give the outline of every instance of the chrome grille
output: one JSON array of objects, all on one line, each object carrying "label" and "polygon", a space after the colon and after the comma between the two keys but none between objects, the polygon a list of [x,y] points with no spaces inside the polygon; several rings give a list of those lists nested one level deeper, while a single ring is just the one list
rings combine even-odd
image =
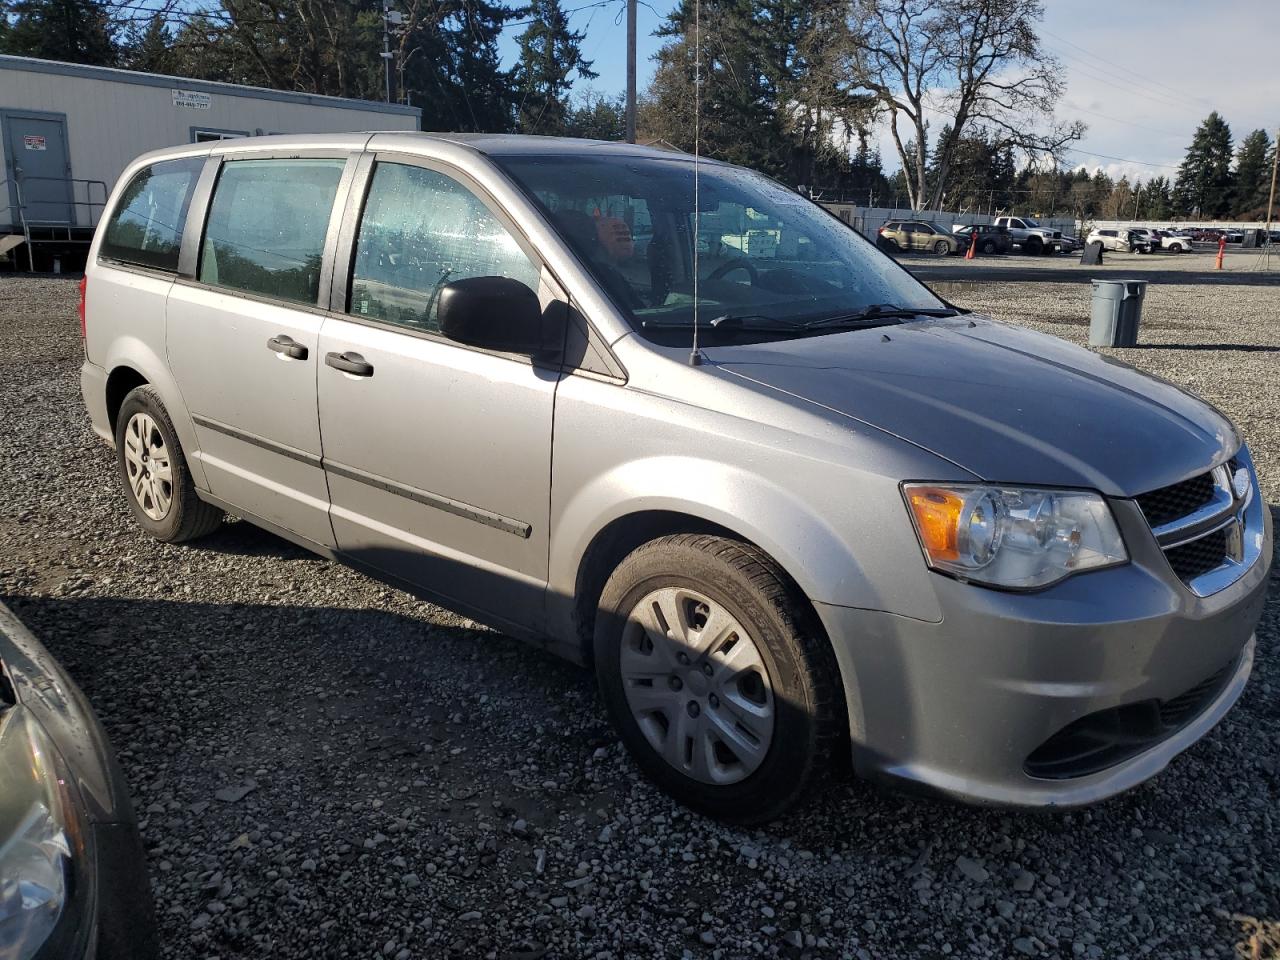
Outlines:
[{"label": "chrome grille", "polygon": [[1189,479],[1139,496],[1137,502],[1148,522],[1153,528],[1178,520],[1209,504],[1214,496],[1215,486],[1211,471]]},{"label": "chrome grille", "polygon": [[1221,565],[1227,553],[1227,539],[1225,531],[1219,530],[1191,542],[1166,550],[1166,556],[1175,573],[1185,582],[1189,582]]},{"label": "chrome grille", "polygon": [[1234,582],[1255,559],[1260,540],[1247,529],[1253,514],[1257,512],[1255,482],[1243,448],[1241,454],[1203,474],[1139,495],[1135,499],[1173,571],[1196,595],[1206,596]]}]

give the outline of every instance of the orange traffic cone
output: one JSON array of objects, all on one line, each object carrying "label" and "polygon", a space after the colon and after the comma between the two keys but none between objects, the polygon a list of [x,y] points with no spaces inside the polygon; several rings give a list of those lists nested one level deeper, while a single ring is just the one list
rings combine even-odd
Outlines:
[{"label": "orange traffic cone", "polygon": [[1223,269],[1223,262],[1226,244],[1225,234],[1219,238],[1219,247],[1216,259],[1216,269],[1219,270]]},{"label": "orange traffic cone", "polygon": [[977,247],[976,238],[971,238],[970,244],[967,250],[965,257],[966,260],[975,260]]}]

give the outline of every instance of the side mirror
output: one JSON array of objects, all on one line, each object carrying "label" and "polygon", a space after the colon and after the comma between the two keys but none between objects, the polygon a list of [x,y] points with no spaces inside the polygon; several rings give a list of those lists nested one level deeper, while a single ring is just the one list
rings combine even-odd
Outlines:
[{"label": "side mirror", "polygon": [[457,280],[443,287],[438,297],[437,316],[442,334],[455,342],[488,349],[534,355],[560,349],[564,333],[553,320],[563,311],[550,310],[544,315],[536,293],[525,284],[511,278],[496,276],[484,276]]}]

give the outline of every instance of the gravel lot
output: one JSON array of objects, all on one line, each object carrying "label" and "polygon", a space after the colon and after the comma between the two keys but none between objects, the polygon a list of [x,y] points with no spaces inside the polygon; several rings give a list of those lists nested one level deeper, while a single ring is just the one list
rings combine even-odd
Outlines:
[{"label": "gravel lot", "polygon": [[[589,674],[237,522],[191,548],[148,541],[128,519],[108,452],[91,434],[78,395],[79,340],[71,279],[1,279],[0,594],[71,670],[93,701],[132,779],[168,957],[566,958],[697,957],[1274,957],[1280,953],[1280,583],[1274,583],[1259,636],[1258,667],[1241,703],[1219,728],[1151,784],[1092,809],[1066,814],[1010,814],[897,795],[848,781],[786,821],[753,832],[726,828],[678,808],[641,779],[610,732]],[[1143,349],[1115,351],[1116,359],[1154,371],[1218,403],[1248,432],[1273,512],[1280,494],[1280,286],[1166,284],[1149,292]],[[1060,282],[950,283],[945,292],[958,302],[1083,343],[1089,298],[1077,272]]]}]

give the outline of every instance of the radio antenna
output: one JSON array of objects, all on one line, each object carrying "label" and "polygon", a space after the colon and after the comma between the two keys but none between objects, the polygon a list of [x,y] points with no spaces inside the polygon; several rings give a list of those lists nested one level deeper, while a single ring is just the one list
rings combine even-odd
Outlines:
[{"label": "radio antenna", "polygon": [[699,317],[699,249],[700,223],[700,111],[702,80],[701,71],[700,0],[694,0],[695,12],[695,99],[694,178],[693,251],[692,261],[693,267],[692,345],[689,360],[691,366],[701,365],[702,360],[698,343]]}]

